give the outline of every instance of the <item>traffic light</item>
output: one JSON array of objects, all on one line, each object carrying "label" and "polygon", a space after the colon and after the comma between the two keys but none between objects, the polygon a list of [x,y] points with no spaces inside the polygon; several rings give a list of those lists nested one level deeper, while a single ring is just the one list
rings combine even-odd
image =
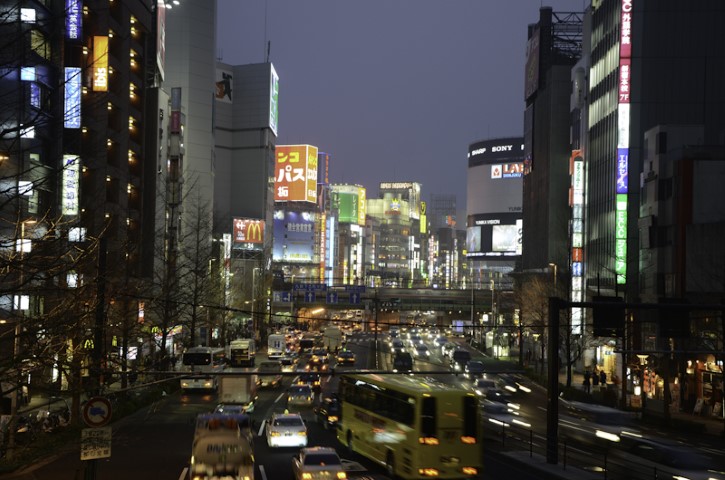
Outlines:
[{"label": "traffic light", "polygon": [[624,300],[619,297],[595,296],[592,301],[596,304],[593,308],[593,332],[594,336],[605,337],[622,337],[624,334],[625,310]]},{"label": "traffic light", "polygon": [[[659,329],[659,336],[665,338],[688,338],[690,335],[690,321],[689,316],[691,308],[683,305],[689,303],[687,299],[681,298],[668,298],[660,297],[658,303],[665,304],[658,309]],[[678,304],[681,306],[675,306],[672,304]]]}]

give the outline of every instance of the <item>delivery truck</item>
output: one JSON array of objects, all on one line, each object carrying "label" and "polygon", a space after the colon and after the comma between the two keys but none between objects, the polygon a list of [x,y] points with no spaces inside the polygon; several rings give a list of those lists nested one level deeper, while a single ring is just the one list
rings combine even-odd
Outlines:
[{"label": "delivery truck", "polygon": [[238,405],[242,407],[242,411],[251,414],[254,410],[254,404],[257,399],[257,375],[224,375],[219,378],[219,396],[218,394],[219,403],[223,404]]}]

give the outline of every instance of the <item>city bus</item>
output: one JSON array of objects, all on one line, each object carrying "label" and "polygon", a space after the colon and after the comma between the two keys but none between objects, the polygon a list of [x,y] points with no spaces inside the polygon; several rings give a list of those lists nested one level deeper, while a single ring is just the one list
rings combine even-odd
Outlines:
[{"label": "city bus", "polygon": [[193,374],[193,376],[185,377],[181,378],[180,383],[183,391],[196,390],[217,390],[218,384],[218,379],[216,375],[208,375],[223,371],[225,364],[225,350],[222,348],[216,348],[199,346],[187,349],[182,355],[180,371]]},{"label": "city bus", "polygon": [[457,386],[445,384],[429,379],[424,380],[408,375],[351,374],[340,376],[339,393],[342,408],[337,433],[338,440],[352,452],[356,452],[384,466],[390,476],[405,479],[437,478],[441,479],[470,478],[481,473],[482,459],[478,402],[474,393]]}]

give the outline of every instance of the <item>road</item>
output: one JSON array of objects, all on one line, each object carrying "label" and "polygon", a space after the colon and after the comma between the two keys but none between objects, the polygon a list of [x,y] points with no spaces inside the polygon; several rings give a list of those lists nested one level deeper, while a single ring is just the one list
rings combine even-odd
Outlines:
[{"label": "road", "polygon": [[[96,460],[96,479],[112,480],[188,479],[188,466],[195,419],[198,414],[212,411],[217,403],[216,394],[175,394],[166,397],[155,405],[113,424],[113,438],[111,458]],[[291,458],[297,449],[271,449],[267,446],[261,426],[263,420],[285,409],[284,392],[293,377],[286,376],[282,388],[260,391],[254,414],[256,476],[257,480],[271,480],[291,477]],[[502,458],[497,452],[517,447],[510,437],[507,444],[501,443],[500,427],[484,418],[485,439],[482,443],[484,462],[484,474],[479,478],[537,478],[515,463]],[[61,451],[16,478],[22,480],[68,479],[75,480],[86,478],[85,463],[80,461],[77,445],[69,445],[65,451]],[[386,479],[383,468],[355,454],[349,454],[336,440],[334,430],[326,430],[316,423],[312,408],[304,408],[299,410],[308,423],[309,445],[334,446],[342,457],[359,463],[366,472],[351,472],[348,478],[365,478]],[[519,429],[520,441],[519,447],[532,439],[538,448],[545,444],[545,396],[543,390],[534,388],[530,394],[519,394],[515,399],[520,405],[518,418],[531,425],[531,429]],[[433,343],[426,339],[432,352],[428,360],[416,359],[414,371],[440,371],[442,375],[434,375],[440,381],[470,386],[472,382],[463,376],[450,374],[447,360]],[[357,354],[357,363],[350,368],[361,369],[367,367],[374,337],[370,334],[358,334],[350,338],[347,346]],[[684,437],[702,446],[719,463],[722,459],[722,453],[715,443],[703,438]],[[379,341],[383,346],[378,368],[388,369],[391,360],[387,347],[387,335],[379,335]],[[323,395],[336,391],[338,376],[323,376]],[[600,462],[592,457],[590,470],[596,470]]]}]

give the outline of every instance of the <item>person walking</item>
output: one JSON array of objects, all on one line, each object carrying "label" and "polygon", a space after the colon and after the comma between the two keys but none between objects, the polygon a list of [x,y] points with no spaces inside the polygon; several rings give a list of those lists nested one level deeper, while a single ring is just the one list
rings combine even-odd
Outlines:
[{"label": "person walking", "polygon": [[588,393],[590,392],[591,382],[591,372],[587,368],[584,373],[584,378],[583,382],[584,390]]},{"label": "person walking", "polygon": [[600,383],[602,388],[606,388],[606,384],[607,376],[604,370],[601,370],[600,373]]},{"label": "person walking", "polygon": [[592,383],[594,387],[597,387],[599,384],[599,379],[600,379],[598,370],[595,366],[595,369],[592,376]]}]

